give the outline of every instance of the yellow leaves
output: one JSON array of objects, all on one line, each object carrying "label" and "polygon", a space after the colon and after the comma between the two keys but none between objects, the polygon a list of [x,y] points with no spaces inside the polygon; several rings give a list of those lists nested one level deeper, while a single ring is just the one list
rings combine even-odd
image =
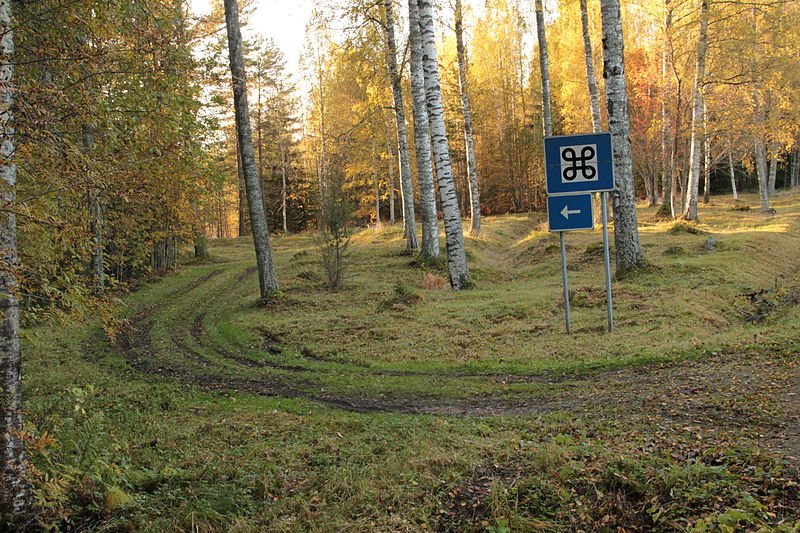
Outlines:
[{"label": "yellow leaves", "polygon": [[46,453],[47,449],[54,447],[56,444],[56,440],[48,431],[44,431],[41,435],[32,442],[27,443],[28,450],[38,453],[42,454]]}]

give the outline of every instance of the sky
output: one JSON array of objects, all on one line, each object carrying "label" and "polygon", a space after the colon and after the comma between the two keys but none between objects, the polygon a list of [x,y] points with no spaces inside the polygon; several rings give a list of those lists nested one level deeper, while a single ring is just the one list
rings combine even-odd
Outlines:
[{"label": "sky", "polygon": [[[245,35],[259,33],[265,37],[274,39],[283,52],[287,63],[287,70],[295,74],[299,72],[299,62],[304,42],[305,26],[311,12],[314,0],[257,0],[255,10],[249,21],[248,26],[242,29]],[[204,14],[210,11],[211,0],[190,0],[191,8],[194,14]]]},{"label": "sky", "polygon": [[[311,13],[315,0],[255,0],[255,10],[243,32],[246,37],[258,33],[267,38],[272,38],[283,52],[287,63],[287,70],[294,75],[299,74],[300,57],[302,53],[305,39],[305,27]],[[199,15],[210,12],[211,0],[190,0],[190,4],[193,14]],[[465,8],[470,7],[474,16],[483,12],[483,0],[465,0]],[[450,5],[446,0],[442,5]],[[469,32],[469,24],[466,31]]]}]

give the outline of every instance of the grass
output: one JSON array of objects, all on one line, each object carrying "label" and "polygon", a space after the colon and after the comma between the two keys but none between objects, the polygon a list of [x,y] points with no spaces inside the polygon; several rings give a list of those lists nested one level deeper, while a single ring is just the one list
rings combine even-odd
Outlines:
[{"label": "grass", "polygon": [[[477,288],[457,293],[423,284],[425,272],[441,273],[438,266],[418,266],[404,250],[400,227],[356,233],[343,291],[325,291],[312,235],[276,237],[273,242],[282,295],[266,307],[260,306],[251,244],[246,238],[210,242],[212,262],[185,265],[179,272],[127,296],[108,318],[24,330],[28,438],[38,509],[29,523],[53,529],[172,531],[561,531],[578,530],[677,531],[792,530],[800,526],[797,462],[797,374],[800,310],[786,294],[800,285],[800,194],[778,194],[775,216],[733,209],[733,203],[720,197],[701,209],[701,224],[687,226],[656,220],[654,208],[640,209],[640,237],[652,267],[614,282],[617,330],[606,335],[600,231],[568,235],[574,335],[564,335],[557,241],[545,231],[542,213],[486,218],[479,238],[468,238],[468,256]],[[775,305],[765,306],[743,296],[762,289]],[[759,323],[744,320],[757,307],[768,311]],[[703,248],[709,235],[718,241],[714,252]]]}]

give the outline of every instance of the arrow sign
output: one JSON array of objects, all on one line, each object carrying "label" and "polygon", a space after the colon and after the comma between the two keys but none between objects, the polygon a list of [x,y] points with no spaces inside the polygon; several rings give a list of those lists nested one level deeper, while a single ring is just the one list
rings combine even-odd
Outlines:
[{"label": "arrow sign", "polygon": [[559,196],[549,196],[547,200],[549,228],[551,232],[582,230],[588,230],[593,229],[593,216],[592,195],[588,193],[569,195]]},{"label": "arrow sign", "polygon": [[561,213],[564,218],[569,219],[570,214],[571,215],[579,215],[581,212],[581,210],[571,210],[570,211],[569,206],[565,206]]}]

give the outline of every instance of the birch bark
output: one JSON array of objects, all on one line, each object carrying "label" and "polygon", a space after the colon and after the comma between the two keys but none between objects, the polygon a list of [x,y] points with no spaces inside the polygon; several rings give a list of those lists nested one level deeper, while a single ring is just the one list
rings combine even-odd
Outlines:
[{"label": "birch bark", "polygon": [[470,230],[472,235],[479,235],[481,227],[480,196],[475,156],[471,110],[468,89],[467,66],[466,52],[463,37],[463,23],[462,0],[455,0],[455,25],[459,71],[459,84],[464,122],[465,150],[466,154],[470,203],[470,217],[471,221]]},{"label": "birch bark", "polygon": [[418,0],[420,29],[422,40],[422,59],[426,99],[431,131],[431,144],[435,159],[446,241],[447,260],[452,290],[458,290],[470,287],[471,281],[466,256],[460,211],[453,176],[445,124],[438,66],[438,59],[435,43],[435,36],[432,0]]},{"label": "birch bark", "polygon": [[729,143],[728,150],[728,158],[730,178],[731,180],[732,194],[734,202],[738,202],[738,194],[735,176],[735,170],[734,165],[732,148]]},{"label": "birch bark", "polygon": [[704,155],[703,159],[704,163],[703,169],[704,177],[703,200],[703,204],[708,204],[710,201],[710,192],[711,185],[710,181],[711,177],[712,162],[711,155],[711,137],[708,124],[707,108],[704,96],[703,111],[703,126],[704,148]]},{"label": "birch bark", "polygon": [[769,161],[768,184],[768,188],[769,196],[771,197],[775,195],[776,189],[777,167],[778,165],[777,154],[777,150],[773,145],[770,151]]},{"label": "birch bark", "polygon": [[21,355],[19,337],[19,305],[16,294],[18,287],[16,271],[19,267],[17,248],[16,216],[13,210],[16,199],[16,167],[12,160],[15,148],[12,105],[14,97],[13,72],[14,47],[11,0],[0,0],[0,201],[6,208],[0,214],[0,436],[0,455],[0,513],[16,518],[21,515],[27,503],[28,491],[23,478],[26,460],[24,448],[20,436],[22,421]]},{"label": "birch bark", "polygon": [[664,17],[664,32],[662,56],[662,69],[661,73],[663,94],[662,95],[661,153],[662,183],[663,200],[659,212],[660,216],[675,218],[675,209],[673,185],[674,161],[674,149],[672,143],[671,121],[669,103],[672,99],[672,86],[670,72],[670,67],[672,56],[671,38],[672,16],[671,0],[665,0]]},{"label": "birch bark", "polygon": [[414,131],[418,177],[420,194],[420,210],[422,221],[422,241],[421,258],[426,259],[439,257],[440,253],[438,222],[432,160],[430,132],[430,123],[427,109],[421,33],[419,22],[419,8],[417,0],[408,0],[409,18],[409,35],[411,86],[414,122]]},{"label": "birch bark", "polygon": [[543,6],[542,0],[535,0],[536,21],[539,52],[542,92],[542,98],[544,135],[548,137],[553,135],[551,104],[551,84],[549,72],[549,60],[545,29]]},{"label": "birch bark", "polygon": [[[387,55],[393,95],[400,166],[401,186],[401,197],[407,250],[419,250],[419,244],[417,238],[414,204],[414,193],[408,146],[408,137],[401,81],[398,69],[396,57],[397,53],[395,35],[393,7],[393,0],[383,0],[386,23]],[[393,215],[389,218],[393,220]]]},{"label": "birch bark", "polygon": [[601,119],[600,98],[595,74],[588,16],[587,0],[580,0],[580,5],[582,29],[586,70],[587,83],[590,100],[590,104],[593,130],[596,133],[601,131]]},{"label": "birch bark", "polygon": [[615,175],[614,208],[614,225],[616,265],[618,275],[644,264],[645,260],[639,238],[633,175],[630,136],[630,120],[628,109],[624,63],[624,46],[620,6],[619,0],[604,0],[601,4],[603,35],[604,74],[605,81],[609,128],[612,136]]},{"label": "birch bark", "polygon": [[261,298],[265,299],[278,290],[271,249],[261,187],[256,162],[249,116],[246,77],[237,0],[224,0],[231,72],[232,76],[237,135],[243,171],[257,263]]},{"label": "birch bark", "polygon": [[706,63],[708,18],[708,0],[700,0],[700,24],[697,48],[696,71],[694,89],[693,113],[689,160],[689,172],[683,209],[683,219],[690,221],[696,221],[698,217],[697,209],[703,140],[703,122],[705,67]]}]

